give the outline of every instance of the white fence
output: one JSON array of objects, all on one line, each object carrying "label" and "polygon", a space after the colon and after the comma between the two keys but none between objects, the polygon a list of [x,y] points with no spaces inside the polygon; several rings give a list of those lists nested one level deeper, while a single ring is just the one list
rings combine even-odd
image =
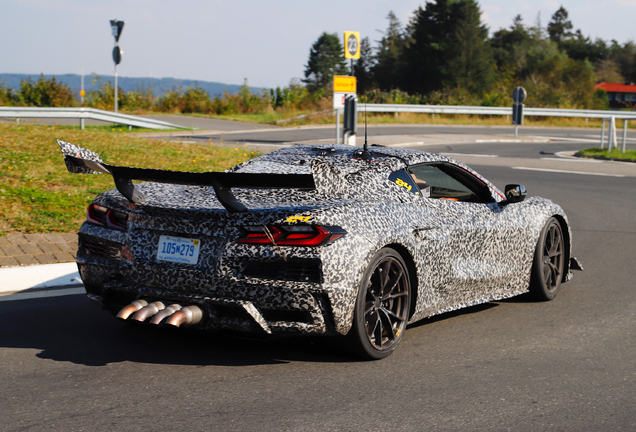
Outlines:
[{"label": "white fence", "polygon": [[91,108],[49,108],[27,107],[0,107],[0,118],[14,118],[19,124],[19,120],[23,118],[29,118],[78,119],[82,130],[84,129],[85,123],[85,119],[90,119],[105,122],[152,129],[188,129],[187,127],[181,126],[166,122],[136,116],[117,113]]}]

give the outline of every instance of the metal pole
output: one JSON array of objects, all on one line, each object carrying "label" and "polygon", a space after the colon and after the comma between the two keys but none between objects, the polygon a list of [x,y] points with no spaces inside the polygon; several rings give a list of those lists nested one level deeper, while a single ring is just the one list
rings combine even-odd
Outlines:
[{"label": "metal pole", "polygon": [[518,124],[515,124],[515,137],[518,137]]},{"label": "metal pole", "polygon": [[117,70],[117,66],[115,63],[115,68],[114,77],[115,81],[114,98],[114,112],[117,113],[118,111],[118,81]]},{"label": "metal pole", "polygon": [[608,149],[608,153],[615,147],[617,147],[616,132],[616,128],[615,117],[610,117],[610,125],[609,138]]},{"label": "metal pole", "polygon": [[622,152],[624,155],[626,148],[626,140],[628,119],[624,119],[623,132],[622,148]]},{"label": "metal pole", "polygon": [[604,117],[602,120],[602,129],[601,136],[600,149],[602,150],[604,147],[605,127],[605,124],[606,120]]},{"label": "metal pole", "polygon": [[82,68],[81,82],[80,101],[83,106],[84,103],[84,93],[85,95],[84,88],[84,69]]},{"label": "metal pole", "polygon": [[84,118],[80,118],[80,124],[81,130],[84,130],[85,128],[85,120]]},{"label": "metal pole", "polygon": [[340,110],[336,108],[336,144],[339,144],[340,124]]}]

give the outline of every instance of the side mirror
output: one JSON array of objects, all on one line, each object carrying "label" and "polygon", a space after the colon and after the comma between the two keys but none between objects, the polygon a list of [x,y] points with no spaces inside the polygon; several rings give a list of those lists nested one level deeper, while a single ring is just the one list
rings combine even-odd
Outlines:
[{"label": "side mirror", "polygon": [[511,203],[515,203],[522,202],[526,198],[527,194],[526,188],[522,185],[513,184],[505,185],[505,191],[506,201],[502,201],[501,204],[506,205]]}]

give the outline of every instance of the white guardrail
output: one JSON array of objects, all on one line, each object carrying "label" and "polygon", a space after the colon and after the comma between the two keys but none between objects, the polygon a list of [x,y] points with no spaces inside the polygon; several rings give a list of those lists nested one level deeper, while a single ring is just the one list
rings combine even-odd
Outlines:
[{"label": "white guardrail", "polygon": [[19,124],[19,119],[24,118],[49,118],[78,119],[82,130],[84,129],[85,123],[85,119],[90,119],[105,122],[152,129],[190,129],[186,127],[162,121],[136,116],[117,113],[91,108],[49,108],[27,107],[0,107],[0,118],[14,118]]},{"label": "white guardrail", "polygon": [[[605,122],[609,123],[608,140],[607,146],[608,150],[617,146],[615,119],[624,119],[623,128],[622,150],[624,154],[626,145],[627,120],[636,120],[636,111],[585,110],[575,109],[545,108],[524,108],[524,116],[560,117],[598,118],[603,120],[602,130],[600,140],[600,149],[604,148],[605,134]],[[359,112],[372,112],[399,113],[403,112],[437,114],[493,115],[512,116],[512,107],[484,107],[462,106],[427,105],[385,104],[364,104],[360,103],[357,108]]]},{"label": "white guardrail", "polygon": [[[495,115],[512,116],[512,107],[488,107],[429,105],[384,104],[366,104],[366,109],[364,103],[359,103],[357,108],[359,112],[382,112],[395,113],[406,112],[436,114],[456,114],[479,115]],[[524,110],[524,116],[569,117],[592,118],[606,118],[613,117],[617,119],[636,119],[636,111],[583,110],[575,109],[541,108],[526,108]]]}]

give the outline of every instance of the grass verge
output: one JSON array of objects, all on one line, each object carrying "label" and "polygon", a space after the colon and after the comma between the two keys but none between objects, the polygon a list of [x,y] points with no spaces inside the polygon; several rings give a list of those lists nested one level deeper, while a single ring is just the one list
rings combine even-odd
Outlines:
[{"label": "grass verge", "polygon": [[636,150],[626,150],[624,154],[620,149],[614,148],[609,153],[606,149],[592,148],[588,148],[579,151],[578,154],[582,156],[595,158],[624,161],[631,161],[636,162]]},{"label": "grass verge", "polygon": [[85,209],[95,195],[114,186],[112,177],[105,175],[85,175],[68,173],[60,150],[54,139],[59,139],[85,147],[100,154],[107,164],[190,171],[221,171],[257,155],[242,148],[224,148],[206,145],[170,142],[138,138],[124,132],[120,133],[74,129],[61,126],[0,124],[0,235],[19,233],[70,232],[77,230],[85,217]]}]

